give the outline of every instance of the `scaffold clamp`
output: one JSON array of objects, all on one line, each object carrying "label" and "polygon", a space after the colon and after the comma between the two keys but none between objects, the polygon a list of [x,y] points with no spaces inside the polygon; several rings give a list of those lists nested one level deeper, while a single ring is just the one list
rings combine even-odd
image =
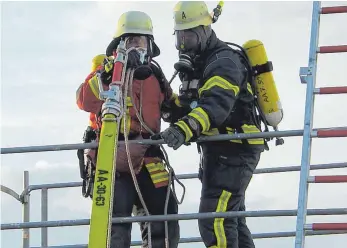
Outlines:
[{"label": "scaffold clamp", "polygon": [[308,67],[300,67],[299,76],[300,76],[300,80],[302,84],[306,84],[307,82],[307,76],[311,75],[311,69],[310,71]]}]

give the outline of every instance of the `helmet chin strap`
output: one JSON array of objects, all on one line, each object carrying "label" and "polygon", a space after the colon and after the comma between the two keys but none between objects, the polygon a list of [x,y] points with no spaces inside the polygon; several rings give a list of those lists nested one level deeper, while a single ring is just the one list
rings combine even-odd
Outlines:
[{"label": "helmet chin strap", "polygon": [[153,42],[151,38],[147,36],[147,53],[151,59],[153,56],[153,48],[154,50],[153,46]]}]

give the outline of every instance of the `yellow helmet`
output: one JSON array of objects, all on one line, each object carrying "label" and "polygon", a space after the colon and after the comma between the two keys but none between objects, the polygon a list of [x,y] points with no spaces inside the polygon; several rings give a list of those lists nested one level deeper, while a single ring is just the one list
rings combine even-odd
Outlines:
[{"label": "yellow helmet", "polygon": [[154,42],[153,31],[153,27],[151,18],[145,13],[140,11],[129,11],[122,14],[118,20],[117,29],[110,44],[107,46],[106,52],[107,56],[111,56],[113,51],[118,45],[121,37],[130,34],[135,34],[149,36],[151,39],[151,47],[152,57],[156,57],[160,54],[160,50],[158,46]]},{"label": "yellow helmet", "polygon": [[174,29],[177,30],[184,30],[194,28],[201,25],[207,26],[212,24],[212,17],[208,11],[207,6],[204,1],[180,1],[175,5],[174,10],[174,20],[175,24]]},{"label": "yellow helmet", "polygon": [[117,38],[123,36],[121,35],[130,34],[154,35],[153,34],[153,27],[151,19],[146,13],[139,11],[129,11],[124,13],[120,16],[120,17],[118,21],[117,30],[113,38]]},{"label": "yellow helmet", "polygon": [[106,58],[108,57],[104,54],[98,54],[100,55],[96,55],[92,60],[92,65],[91,70],[94,71],[96,70],[98,66],[102,65],[105,58]]}]

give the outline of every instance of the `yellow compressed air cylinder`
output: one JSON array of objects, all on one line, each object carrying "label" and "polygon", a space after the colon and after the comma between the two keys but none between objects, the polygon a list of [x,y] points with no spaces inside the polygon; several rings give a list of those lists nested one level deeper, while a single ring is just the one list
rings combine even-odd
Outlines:
[{"label": "yellow compressed air cylinder", "polygon": [[[281,103],[271,69],[270,71],[265,70],[265,71],[260,70],[260,73],[255,76],[255,83],[256,93],[258,101],[260,108],[264,114],[266,120],[268,124],[274,128],[276,128],[283,118],[283,111]],[[265,48],[262,42],[258,40],[248,40],[243,46],[250,61],[251,66],[254,68],[259,67],[259,66],[264,68],[264,66],[268,61],[268,59]]]}]

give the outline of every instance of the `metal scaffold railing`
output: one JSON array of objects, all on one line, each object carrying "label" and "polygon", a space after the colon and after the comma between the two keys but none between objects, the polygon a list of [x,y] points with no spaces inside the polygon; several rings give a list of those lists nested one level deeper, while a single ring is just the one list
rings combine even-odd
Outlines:
[{"label": "metal scaffold railing", "polygon": [[[129,223],[147,221],[184,220],[237,217],[262,217],[297,216],[296,230],[291,232],[259,233],[253,234],[253,238],[258,239],[282,237],[295,237],[295,248],[304,248],[305,235],[347,234],[347,223],[322,223],[306,224],[306,215],[347,215],[347,208],[315,209],[307,209],[308,183],[328,183],[347,182],[347,176],[310,176],[309,171],[314,170],[341,168],[347,168],[347,161],[328,164],[310,164],[311,143],[313,138],[347,137],[347,127],[320,128],[312,129],[313,107],[315,94],[332,94],[347,93],[347,87],[333,87],[315,88],[317,63],[317,53],[324,53],[347,52],[347,46],[318,47],[319,18],[321,14],[347,13],[347,6],[321,8],[320,2],[314,2],[313,6],[309,63],[308,67],[300,68],[300,76],[302,83],[307,83],[306,101],[304,123],[304,128],[300,130],[277,131],[252,134],[226,134],[200,138],[196,142],[206,142],[220,140],[235,140],[255,138],[294,137],[303,136],[302,154],[301,165],[293,166],[256,169],[255,174],[279,173],[288,172],[300,172],[300,177],[298,203],[298,208],[291,210],[267,210],[227,212],[192,213],[149,216],[144,216],[113,218],[112,223]],[[23,205],[23,223],[1,223],[1,230],[23,229],[22,239],[24,248],[30,248],[30,228],[41,228],[41,248],[56,248],[60,247],[71,248],[77,248],[88,247],[84,244],[55,246],[48,246],[48,227],[81,226],[90,224],[90,219],[81,219],[49,221],[48,216],[48,190],[59,188],[81,187],[83,182],[69,182],[35,185],[29,184],[29,172],[24,170],[23,191],[19,194],[5,186],[1,185],[1,191],[13,197]],[[10,154],[36,152],[61,151],[93,148],[97,147],[98,143],[80,143],[72,144],[1,148],[1,154]],[[41,190],[41,221],[30,222],[30,193],[37,190]],[[129,141],[130,143],[153,144],[163,144],[163,140],[156,141],[147,139]],[[189,243],[202,242],[201,237],[180,238],[180,243]],[[198,177],[197,173],[178,175],[178,179],[194,179]],[[141,245],[142,241],[133,241],[132,246]]]},{"label": "metal scaffold railing", "polygon": [[[23,248],[29,248],[29,229],[34,228],[41,228],[41,244],[40,248],[85,248],[87,244],[52,246],[48,246],[48,236],[47,227],[79,226],[89,225],[90,219],[61,220],[53,221],[48,221],[48,190],[59,188],[79,187],[83,186],[81,182],[73,182],[32,185],[29,184],[29,172],[25,170],[23,183],[24,187],[22,194],[18,194],[5,186],[0,186],[2,191],[12,196],[23,204],[23,223],[1,223],[1,230],[23,229]],[[244,216],[247,217],[268,217],[293,216],[297,216],[297,210],[267,210],[249,211],[229,212],[219,213],[215,212],[209,213],[192,213],[164,215],[115,218],[111,219],[113,223],[129,223],[147,221],[182,220],[205,219],[223,217],[223,218]],[[30,222],[30,193],[37,190],[41,190],[41,221],[35,222]],[[286,167],[277,167],[256,169],[255,174],[279,173],[300,171],[300,166],[288,166]],[[336,208],[334,209],[309,209],[307,212],[308,215],[343,215],[347,214],[347,208]],[[258,239],[286,237],[295,237],[295,231],[290,232],[284,232],[262,233],[253,234],[253,238]],[[311,170],[316,170],[340,168],[347,168],[347,161],[342,163],[322,164],[311,165]],[[306,235],[346,234],[347,230],[320,230],[318,231],[308,231]],[[194,243],[202,241],[200,237],[180,238],[180,243]],[[178,175],[178,179],[194,179],[198,177],[196,172],[191,174],[186,174]],[[134,241],[131,246],[141,245],[141,241]],[[40,247],[30,247],[33,248],[38,248]]]},{"label": "metal scaffold railing", "polygon": [[[308,197],[308,189],[309,183],[338,183],[347,182],[347,175],[341,176],[334,175],[324,176],[318,176],[314,177],[310,176],[310,168],[312,141],[312,133],[314,106],[316,94],[340,94],[347,93],[347,86],[339,87],[327,87],[315,88],[316,86],[318,54],[335,53],[340,53],[347,52],[347,45],[329,46],[319,46],[320,16],[327,14],[347,13],[347,6],[321,7],[321,2],[313,2],[310,44],[308,67],[304,67],[300,68],[300,74],[301,82],[307,84],[304,123],[304,128],[302,150],[301,166],[299,187],[298,206],[295,243],[295,248],[305,248],[305,233],[309,230],[347,230],[347,223],[320,223],[306,224],[307,207]],[[338,137],[333,133],[336,131],[324,131],[320,135],[324,137]],[[346,137],[346,131],[342,131],[345,133],[342,136]]]}]

